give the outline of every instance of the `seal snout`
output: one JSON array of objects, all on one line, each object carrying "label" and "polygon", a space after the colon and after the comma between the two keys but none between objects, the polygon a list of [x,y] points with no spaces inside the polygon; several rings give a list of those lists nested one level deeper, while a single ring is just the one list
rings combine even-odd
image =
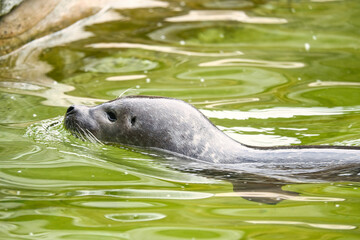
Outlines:
[{"label": "seal snout", "polygon": [[66,115],[70,115],[75,113],[75,106],[73,105],[69,107],[66,112]]}]

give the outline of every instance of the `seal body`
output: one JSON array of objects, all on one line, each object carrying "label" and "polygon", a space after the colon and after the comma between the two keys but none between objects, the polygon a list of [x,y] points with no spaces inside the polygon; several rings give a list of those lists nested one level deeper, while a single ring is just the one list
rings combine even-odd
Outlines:
[{"label": "seal body", "polygon": [[309,167],[312,163],[339,164],[343,162],[358,162],[360,158],[360,148],[352,147],[303,146],[281,147],[252,147],[244,145],[230,138],[209,121],[201,112],[191,105],[183,101],[171,98],[140,96],[127,96],[110,101],[94,107],[80,106],[75,105],[68,108],[64,123],[66,128],[77,136],[102,142],[106,144],[119,144],[156,149],[208,162],[217,163],[275,163],[280,164],[284,163],[301,164],[305,162]]}]

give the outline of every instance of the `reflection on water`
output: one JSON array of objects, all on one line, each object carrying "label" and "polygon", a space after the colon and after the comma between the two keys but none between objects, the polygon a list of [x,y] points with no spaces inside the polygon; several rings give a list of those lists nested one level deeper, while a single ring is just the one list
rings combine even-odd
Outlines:
[{"label": "reflection on water", "polygon": [[270,192],[235,192],[233,193],[221,193],[216,195],[216,196],[223,197],[233,197],[237,196],[246,197],[250,197],[255,199],[258,198],[273,198],[279,200],[304,201],[309,202],[315,201],[316,202],[338,202],[345,201],[345,199],[340,198],[336,198],[316,197],[309,197],[295,196],[289,195]]},{"label": "reflection on water", "polygon": [[358,82],[340,82],[328,81],[324,82],[320,80],[316,80],[318,81],[310,83],[307,85],[310,87],[322,87],[335,86],[333,87],[340,86],[360,86],[360,83]]},{"label": "reflection on water", "polygon": [[125,222],[134,222],[151,221],[158,220],[166,217],[166,216],[162,214],[152,213],[137,213],[139,212],[131,214],[132,213],[116,214],[109,214],[105,215],[105,217],[114,221]]},{"label": "reflection on water", "polygon": [[185,191],[173,191],[151,190],[138,190],[124,189],[119,190],[96,191],[78,191],[75,193],[71,193],[71,195],[80,196],[84,196],[95,195],[102,196],[106,195],[114,197],[125,198],[138,198],[143,199],[141,198],[160,199],[182,199],[186,200],[206,198],[212,196],[212,194],[206,193],[195,192]]},{"label": "reflection on water", "polygon": [[109,77],[105,79],[108,81],[119,81],[136,80],[146,78],[146,75],[127,75],[125,76],[119,76]]},{"label": "reflection on water", "polygon": [[86,46],[88,47],[104,49],[109,48],[114,49],[118,48],[123,49],[121,48],[127,49],[131,48],[147,50],[167,53],[178,54],[189,56],[195,56],[212,57],[231,56],[242,55],[241,51],[237,51],[233,53],[223,53],[225,52],[217,53],[195,52],[181,50],[178,48],[163,46],[158,46],[141,44],[127,43],[97,43],[88,45]]},{"label": "reflection on water", "polygon": [[227,119],[231,119],[242,120],[252,118],[262,119],[277,118],[292,118],[295,116],[312,116],[321,115],[319,116],[328,115],[341,115],[354,113],[358,113],[360,110],[360,106],[353,106],[351,107],[336,107],[332,108],[316,107],[307,108],[291,107],[293,108],[285,107],[277,107],[269,109],[254,109],[247,112],[241,111],[228,111],[206,110],[207,109],[201,110],[207,117],[212,118]]},{"label": "reflection on water", "polygon": [[212,21],[236,21],[245,23],[266,24],[282,24],[287,23],[287,19],[283,19],[264,17],[251,17],[247,16],[245,12],[241,11],[219,10],[213,10],[203,11],[192,10],[186,15],[174,17],[167,18],[166,21],[173,22],[189,22]]},{"label": "reflection on water", "polygon": [[247,221],[247,222],[255,224],[268,224],[272,225],[276,224],[293,225],[305,225],[316,228],[328,229],[339,230],[349,230],[354,229],[357,227],[355,226],[349,225],[345,225],[327,224],[307,223],[303,222],[287,221]]},{"label": "reflection on water", "polygon": [[147,228],[142,228],[134,230],[129,231],[130,237],[133,239],[137,239],[146,236],[150,239],[157,239],[161,240],[170,239],[190,239],[194,237],[192,236],[197,236],[202,239],[210,240],[215,239],[228,239],[230,240],[241,239],[244,234],[242,230],[228,230],[217,228],[212,228],[190,227],[151,227]]},{"label": "reflection on water", "polygon": [[204,67],[208,67],[229,66],[255,66],[261,67],[282,68],[300,68],[304,67],[304,63],[288,62],[276,62],[259,60],[245,59],[223,59],[221,60],[214,61],[210,62],[207,62],[199,64],[199,66]]},{"label": "reflection on water", "polygon": [[85,142],[74,137],[64,129],[62,121],[67,107],[72,104],[94,105],[122,95],[139,94],[175,97],[193,104],[226,133],[245,144],[263,146],[299,144],[329,144],[351,146],[360,146],[359,137],[359,46],[360,2],[356,0],[338,1],[235,1],[231,0],[173,1],[136,0],[91,2],[103,8],[91,16],[57,32],[32,41],[10,54],[0,57],[0,96],[2,103],[0,122],[0,239],[254,239],[359,239],[359,165],[320,171],[311,168],[281,176],[281,169],[273,169],[269,166],[253,165],[209,166],[193,161],[148,150],[122,146],[117,147]]}]

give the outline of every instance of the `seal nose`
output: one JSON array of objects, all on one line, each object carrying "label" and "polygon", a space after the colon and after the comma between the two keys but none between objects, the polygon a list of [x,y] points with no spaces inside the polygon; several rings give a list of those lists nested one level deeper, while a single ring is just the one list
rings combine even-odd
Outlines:
[{"label": "seal nose", "polygon": [[74,113],[75,111],[75,106],[71,106],[67,109],[66,114],[66,115],[70,115]]}]

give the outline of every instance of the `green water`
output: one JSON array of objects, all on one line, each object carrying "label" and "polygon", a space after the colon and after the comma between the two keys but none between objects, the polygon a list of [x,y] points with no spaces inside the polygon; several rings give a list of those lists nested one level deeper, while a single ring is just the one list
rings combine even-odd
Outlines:
[{"label": "green water", "polygon": [[1,57],[0,92],[1,103],[0,114],[0,239],[175,239],[240,239],[257,240],[280,239],[335,239],[339,240],[360,239],[360,191],[359,172],[338,172],[336,177],[327,181],[294,179],[274,180],[273,176],[249,176],[244,173],[217,175],[194,170],[188,171],[172,165],[172,156],[164,156],[136,149],[118,148],[79,141],[65,131],[61,122],[67,107],[72,104],[95,104],[122,95],[157,95],[182,99],[195,105],[221,129],[234,138],[246,144],[264,146],[300,144],[326,144],[352,146],[360,146],[360,0],[232,1],[209,0],[193,1],[144,1],[133,1],[133,8],[105,10],[54,35],[32,42],[13,54]]}]

